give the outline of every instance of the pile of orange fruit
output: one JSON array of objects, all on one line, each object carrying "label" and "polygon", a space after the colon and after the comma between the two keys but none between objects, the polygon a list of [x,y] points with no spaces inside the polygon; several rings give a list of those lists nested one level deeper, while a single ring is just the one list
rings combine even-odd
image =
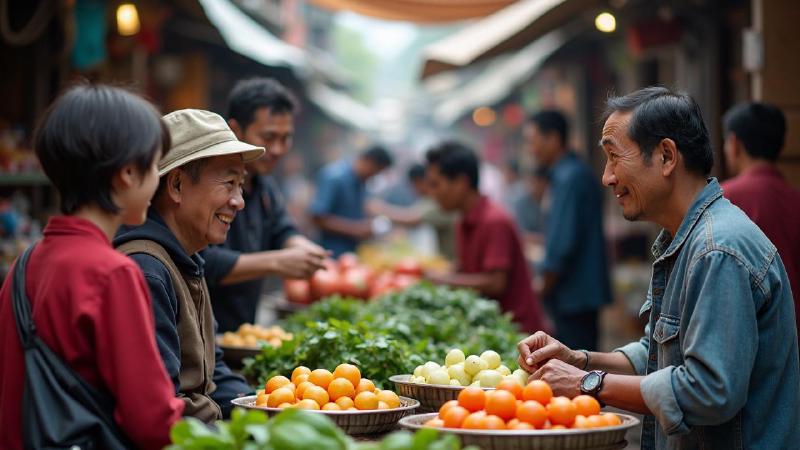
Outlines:
[{"label": "pile of orange fruit", "polygon": [[449,401],[440,408],[438,416],[426,422],[425,426],[444,428],[500,430],[565,429],[597,428],[620,425],[622,420],[614,413],[601,413],[601,406],[595,398],[587,395],[580,395],[572,399],[565,397],[554,397],[551,387],[545,381],[535,380],[524,387],[513,381],[502,381],[494,391],[485,391],[478,387],[468,387],[460,392],[458,399]]},{"label": "pile of orange fruit", "polygon": [[264,406],[276,408],[294,408],[318,410],[374,410],[399,408],[401,404],[399,396],[394,391],[377,389],[372,381],[362,378],[359,368],[350,364],[339,364],[332,373],[325,369],[311,370],[303,365],[294,369],[290,379],[283,376],[274,376],[267,381],[263,390],[259,390],[256,397],[256,406]]}]

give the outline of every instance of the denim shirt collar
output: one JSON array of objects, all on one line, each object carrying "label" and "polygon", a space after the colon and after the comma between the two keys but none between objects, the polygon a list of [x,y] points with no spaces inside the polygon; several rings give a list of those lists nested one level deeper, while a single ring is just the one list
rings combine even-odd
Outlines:
[{"label": "denim shirt collar", "polygon": [[673,239],[667,230],[662,230],[652,246],[651,250],[657,261],[664,259],[676,253],[680,248],[702,215],[711,204],[724,194],[716,178],[712,177],[707,180],[707,185],[698,195],[687,212],[674,238]]}]

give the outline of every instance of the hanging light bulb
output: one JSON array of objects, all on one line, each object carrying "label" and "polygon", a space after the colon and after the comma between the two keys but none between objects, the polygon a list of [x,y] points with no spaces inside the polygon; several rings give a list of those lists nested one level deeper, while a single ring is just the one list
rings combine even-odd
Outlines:
[{"label": "hanging light bulb", "polygon": [[116,11],[117,28],[120,35],[125,36],[131,36],[137,34],[140,30],[140,23],[138,11],[135,5],[130,3],[124,3],[119,5]]},{"label": "hanging light bulb", "polygon": [[596,16],[595,21],[595,25],[598,30],[606,33],[610,33],[616,30],[616,21],[615,16],[608,12],[603,12]]}]

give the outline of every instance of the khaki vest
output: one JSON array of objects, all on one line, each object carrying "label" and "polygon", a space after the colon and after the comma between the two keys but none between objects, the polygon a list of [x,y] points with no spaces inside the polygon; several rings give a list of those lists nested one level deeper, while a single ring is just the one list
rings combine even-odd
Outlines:
[{"label": "khaki vest", "polygon": [[117,250],[127,255],[138,254],[147,254],[161,261],[168,270],[178,303],[177,329],[180,345],[180,371],[179,376],[180,390],[177,396],[185,402],[184,416],[192,416],[204,422],[209,423],[222,418],[220,407],[209,396],[216,388],[213,378],[215,363],[215,342],[213,316],[208,289],[204,278],[191,276],[182,273],[162,246],[150,240],[133,240],[120,245]]}]

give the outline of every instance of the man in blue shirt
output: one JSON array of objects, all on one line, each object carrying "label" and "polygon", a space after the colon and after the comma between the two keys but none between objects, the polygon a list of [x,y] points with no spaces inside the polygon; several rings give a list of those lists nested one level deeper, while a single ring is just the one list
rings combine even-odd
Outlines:
[{"label": "man in blue shirt", "polygon": [[521,366],[552,385],[555,395],[590,394],[607,404],[644,414],[641,446],[643,450],[700,448],[797,449],[800,443],[800,373],[792,294],[787,274],[776,249],[759,228],[725,198],[716,179],[708,178],[714,159],[709,136],[697,104],[691,97],[653,86],[609,101],[601,142],[607,161],[602,182],[614,191],[626,219],[651,221],[664,228],[652,247],[655,258],[649,290],[640,314],[649,319],[642,338],[611,353],[602,353],[573,350],[544,333],[537,333],[519,343]]},{"label": "man in blue shirt", "polygon": [[566,118],[558,111],[544,110],[530,116],[524,128],[524,137],[528,147],[539,164],[548,168],[550,173],[549,186],[551,200],[544,231],[545,257],[538,268],[543,278],[542,299],[556,327],[556,337],[568,347],[596,350],[598,339],[598,314],[601,307],[611,302],[611,295],[602,220],[602,198],[600,186],[591,168],[567,148],[568,127]]},{"label": "man in blue shirt", "polygon": [[366,197],[365,182],[392,165],[392,158],[388,151],[379,145],[366,150],[355,160],[340,160],[325,166],[318,175],[315,197],[310,207],[314,222],[321,230],[321,245],[338,256],[343,253],[355,251],[359,242],[372,236],[372,222],[366,217],[365,204]]}]

